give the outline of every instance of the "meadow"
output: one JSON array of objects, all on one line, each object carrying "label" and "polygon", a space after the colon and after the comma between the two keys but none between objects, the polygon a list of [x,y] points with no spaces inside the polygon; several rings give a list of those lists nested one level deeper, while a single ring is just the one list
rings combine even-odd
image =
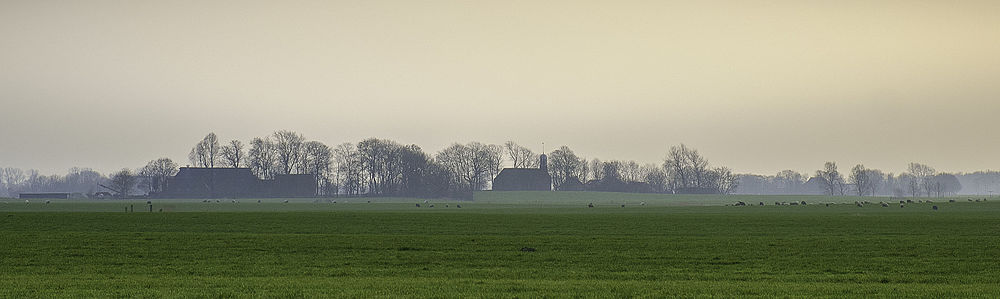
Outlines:
[{"label": "meadow", "polygon": [[[39,200],[0,200],[0,297],[410,297],[702,297],[1000,297],[1000,201],[969,202],[963,197],[953,204],[936,198],[935,203],[854,206],[855,197],[662,195],[542,192],[481,192],[471,202],[390,198],[318,200],[314,199],[243,199],[239,201],[153,200],[154,213],[147,212],[146,200],[117,201]],[[775,206],[773,202],[805,201],[806,206]],[[738,201],[756,204],[745,207],[724,206]],[[130,204],[136,212],[124,212]],[[877,202],[887,198],[864,199]]]}]

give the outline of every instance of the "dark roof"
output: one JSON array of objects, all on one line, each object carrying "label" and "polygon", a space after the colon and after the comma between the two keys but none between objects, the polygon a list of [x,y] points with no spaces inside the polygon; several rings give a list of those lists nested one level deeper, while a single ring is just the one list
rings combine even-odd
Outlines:
[{"label": "dark roof", "polygon": [[493,181],[493,190],[500,191],[551,191],[551,177],[547,172],[537,168],[504,168]]}]

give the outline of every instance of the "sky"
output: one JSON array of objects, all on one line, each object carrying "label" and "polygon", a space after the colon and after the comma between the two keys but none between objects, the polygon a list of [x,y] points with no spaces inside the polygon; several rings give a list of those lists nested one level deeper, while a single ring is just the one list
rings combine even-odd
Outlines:
[{"label": "sky", "polygon": [[0,165],[35,169],[54,175],[77,165],[103,171],[141,167],[149,160],[167,156],[185,166],[190,148],[210,131],[224,140],[261,137],[277,130],[292,130],[331,146],[375,136],[416,144],[431,154],[454,142],[501,143],[510,139],[538,151],[566,144],[582,157],[661,163],[670,146],[683,143],[700,151],[713,165],[726,166],[740,173],[773,174],[786,168],[811,174],[826,161],[837,161],[845,170],[858,163],[892,172],[904,171],[908,162],[923,162],[943,172],[1000,169],[1000,139],[997,132],[1000,98],[1000,1],[627,1],[376,1],[92,1],[0,0]]}]

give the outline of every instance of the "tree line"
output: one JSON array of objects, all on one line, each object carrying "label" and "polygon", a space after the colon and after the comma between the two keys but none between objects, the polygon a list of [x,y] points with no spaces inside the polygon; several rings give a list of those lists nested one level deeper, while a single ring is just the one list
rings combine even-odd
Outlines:
[{"label": "tree line", "polygon": [[[388,139],[372,138],[330,146],[292,131],[282,130],[244,142],[236,139],[223,141],[214,133],[209,133],[194,144],[188,154],[189,166],[247,168],[260,179],[272,179],[277,175],[296,174],[315,176],[319,196],[371,196],[464,197],[475,191],[492,189],[493,180],[505,167],[522,168],[538,168],[540,154],[512,141],[502,144],[470,143],[454,143],[434,153],[427,152],[415,144],[404,144]],[[598,191],[700,194],[813,194],[879,196],[939,196],[956,194],[962,186],[955,175],[937,172],[925,164],[911,163],[906,173],[892,174],[858,164],[843,175],[834,162],[828,162],[812,176],[787,169],[772,176],[734,173],[726,167],[715,167],[695,149],[681,144],[670,147],[661,163],[640,163],[633,160],[606,160],[582,158],[566,145],[546,153],[553,190],[561,191],[572,190]],[[10,167],[0,169],[0,190],[13,197],[18,192],[41,192],[48,191],[93,193],[102,189],[99,184],[117,192],[123,190],[129,194],[154,194],[164,191],[169,178],[177,173],[180,165],[168,158],[158,158],[137,169],[126,168],[106,176],[90,169],[74,168],[66,175],[43,176],[32,170],[24,171]],[[986,174],[979,177],[994,178],[1000,185],[1000,173]]]},{"label": "tree line", "polygon": [[[897,174],[883,172],[882,170],[869,168],[862,164],[855,165],[845,174],[841,173],[836,162],[826,162],[823,167],[810,176],[791,170],[784,170],[772,176],[752,175],[740,175],[741,187],[737,193],[746,194],[820,194],[840,196],[846,195],[867,196],[918,197],[936,197],[956,195],[964,188],[959,178],[964,174],[942,173],[925,164],[913,162],[908,164],[906,172]],[[1000,177],[999,173],[994,173],[992,177]]]}]

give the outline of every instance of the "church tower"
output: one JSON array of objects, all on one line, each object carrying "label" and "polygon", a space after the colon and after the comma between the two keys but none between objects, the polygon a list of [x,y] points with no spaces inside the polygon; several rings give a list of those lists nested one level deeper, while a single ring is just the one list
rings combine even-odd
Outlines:
[{"label": "church tower", "polygon": [[539,169],[547,173],[548,172],[547,165],[547,157],[545,154],[541,154],[539,158]]}]

